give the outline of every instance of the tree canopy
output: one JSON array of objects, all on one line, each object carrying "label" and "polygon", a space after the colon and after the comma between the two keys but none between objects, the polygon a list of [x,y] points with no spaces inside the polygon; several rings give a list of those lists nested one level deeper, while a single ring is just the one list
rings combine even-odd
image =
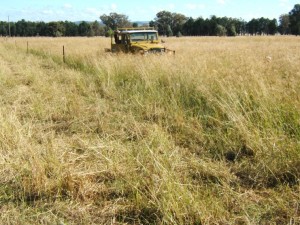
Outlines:
[{"label": "tree canopy", "polygon": [[282,14],[279,18],[279,22],[280,24],[278,28],[279,32],[282,34],[289,34],[290,32],[290,22],[289,15],[287,14]]},{"label": "tree canopy", "polygon": [[293,9],[289,12],[289,16],[290,24],[291,33],[295,35],[300,35],[300,4],[296,4]]},{"label": "tree canopy", "polygon": [[105,24],[108,29],[110,29],[114,30],[118,28],[127,27],[131,26],[131,22],[129,21],[128,16],[124,15],[125,14],[120,14],[113,12],[108,15],[104,14],[100,16],[101,21]]}]

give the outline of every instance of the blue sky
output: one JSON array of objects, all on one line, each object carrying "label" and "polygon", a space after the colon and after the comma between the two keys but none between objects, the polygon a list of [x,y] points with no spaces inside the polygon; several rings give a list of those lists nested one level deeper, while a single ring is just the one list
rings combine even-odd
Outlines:
[{"label": "blue sky", "polygon": [[23,19],[33,21],[45,21],[45,22],[62,20],[77,21],[83,20],[90,21],[99,20],[99,15],[115,12],[128,15],[131,21],[146,21],[154,19],[157,12],[164,10],[181,13],[187,16],[196,18],[200,16],[207,18],[213,15],[221,17],[223,16],[246,19],[247,21],[253,18],[265,17],[278,19],[281,14],[290,12],[296,4],[300,4],[300,0],[183,0],[152,0],[148,1],[138,0],[75,0],[1,0],[0,5],[0,20],[5,21],[10,17],[10,21],[17,21]]}]

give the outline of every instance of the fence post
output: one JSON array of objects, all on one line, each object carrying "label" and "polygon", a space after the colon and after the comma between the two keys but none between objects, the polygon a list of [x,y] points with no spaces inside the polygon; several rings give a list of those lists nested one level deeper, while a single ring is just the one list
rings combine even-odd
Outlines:
[{"label": "fence post", "polygon": [[29,52],[29,45],[27,40],[27,55]]},{"label": "fence post", "polygon": [[63,45],[63,61],[65,64],[65,47]]}]

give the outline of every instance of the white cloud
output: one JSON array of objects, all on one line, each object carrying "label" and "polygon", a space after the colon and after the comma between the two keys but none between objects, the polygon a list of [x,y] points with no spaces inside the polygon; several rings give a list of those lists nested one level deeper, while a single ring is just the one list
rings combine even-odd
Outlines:
[{"label": "white cloud", "polygon": [[117,5],[114,3],[112,3],[110,7],[112,11],[115,11],[117,9]]},{"label": "white cloud", "polygon": [[96,17],[100,16],[103,12],[99,10],[96,8],[86,8],[85,11],[87,14],[95,15]]},{"label": "white cloud", "polygon": [[46,15],[50,15],[54,14],[53,10],[43,10],[42,13]]},{"label": "white cloud", "polygon": [[167,8],[169,9],[167,10],[174,10],[175,8],[175,4],[171,3],[172,4],[168,4]]},{"label": "white cloud", "polygon": [[282,7],[287,7],[285,6],[289,5],[289,0],[279,0],[279,5]]},{"label": "white cloud", "polygon": [[217,3],[222,5],[226,4],[226,1],[224,0],[217,0]]},{"label": "white cloud", "polygon": [[192,10],[203,9],[206,7],[204,6],[206,5],[202,4],[189,3],[184,6],[189,10]]},{"label": "white cloud", "polygon": [[282,11],[286,11],[286,12],[290,11],[291,8],[292,10],[293,6],[289,0],[279,0],[279,4],[278,2],[279,7],[283,8],[282,9]]},{"label": "white cloud", "polygon": [[67,4],[64,4],[63,8],[65,9],[69,9],[73,8],[71,4],[65,3]]}]

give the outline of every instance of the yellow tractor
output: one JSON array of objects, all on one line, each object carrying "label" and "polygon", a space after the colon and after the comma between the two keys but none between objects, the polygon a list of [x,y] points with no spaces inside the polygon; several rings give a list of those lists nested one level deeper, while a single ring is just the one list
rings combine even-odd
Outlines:
[{"label": "yellow tractor", "polygon": [[118,53],[122,52],[125,53],[141,54],[154,53],[171,53],[175,54],[175,51],[167,49],[163,46],[159,40],[158,33],[154,28],[150,27],[140,27],[138,28],[120,28],[115,31],[111,36],[111,49],[106,49],[107,52]]}]

